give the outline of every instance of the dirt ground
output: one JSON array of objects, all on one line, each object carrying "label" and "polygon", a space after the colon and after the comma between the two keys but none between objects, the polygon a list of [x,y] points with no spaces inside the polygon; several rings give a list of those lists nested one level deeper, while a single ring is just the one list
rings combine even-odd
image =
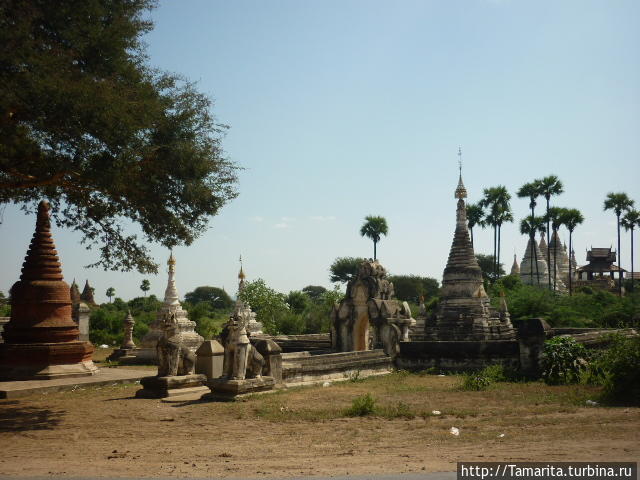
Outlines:
[{"label": "dirt ground", "polygon": [[[596,398],[597,389],[586,387],[548,387],[541,383],[500,384],[484,392],[460,391],[460,377],[393,374],[382,377],[337,383],[327,387],[306,387],[251,397],[245,401],[230,403],[163,403],[158,400],[134,399],[135,392],[141,386],[132,384],[35,395],[20,400],[0,400],[0,473],[7,475],[128,476],[252,477],[453,471],[457,461],[639,461],[640,457],[640,408],[585,406],[585,399]],[[379,407],[377,415],[353,418],[344,415],[354,398],[371,392]],[[449,433],[452,426],[460,429],[459,437]]]}]

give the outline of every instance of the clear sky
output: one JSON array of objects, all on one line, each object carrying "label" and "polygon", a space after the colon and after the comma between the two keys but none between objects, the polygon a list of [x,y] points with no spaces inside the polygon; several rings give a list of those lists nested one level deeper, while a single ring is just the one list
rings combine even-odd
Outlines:
[{"label": "clear sky", "polygon": [[[383,215],[388,221],[390,233],[379,242],[378,257],[390,273],[432,276],[440,281],[454,230],[458,145],[463,150],[463,175],[470,201],[477,202],[486,186],[505,185],[513,195],[523,183],[555,173],[565,184],[565,193],[553,201],[558,206],[579,208],[587,219],[573,234],[578,263],[585,264],[585,247],[616,245],[615,216],[601,207],[608,191],[624,191],[640,204],[640,1],[517,1],[501,0],[435,1],[317,0],[162,1],[152,15],[156,29],[146,37],[151,65],[183,74],[214,99],[217,119],[231,127],[223,144],[229,158],[241,165],[239,196],[210,221],[211,229],[189,247],[176,248],[178,288],[182,294],[200,285],[222,286],[234,294],[240,253],[249,279],[264,278],[269,285],[284,292],[311,284],[329,286],[328,267],[338,256],[372,256],[372,243],[358,234],[365,215]],[[99,301],[106,301],[105,290],[112,285],[125,300],[141,294],[139,286],[143,278],[151,280],[151,292],[162,296],[166,282],[166,266],[158,277],[83,269],[98,255],[79,246],[79,235],[53,227],[67,282],[90,279]],[[1,225],[0,290],[6,292],[16,280],[36,222],[13,206],[6,207]],[[516,225],[527,213],[528,200],[511,200],[517,222],[503,227],[502,254],[508,270],[515,250],[520,259],[527,243]],[[489,230],[475,232],[477,252],[492,252],[492,236]],[[625,232],[622,247],[623,268],[630,266],[629,237]],[[155,258],[164,264],[169,252],[156,245],[150,245]]]}]

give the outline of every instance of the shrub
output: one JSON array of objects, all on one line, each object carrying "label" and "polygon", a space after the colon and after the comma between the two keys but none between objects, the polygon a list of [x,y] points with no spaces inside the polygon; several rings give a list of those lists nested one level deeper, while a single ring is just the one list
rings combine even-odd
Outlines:
[{"label": "shrub", "polygon": [[472,373],[467,373],[463,375],[463,381],[461,386],[462,390],[473,391],[480,391],[485,390],[492,384],[491,380],[483,371]]},{"label": "shrub", "polygon": [[377,410],[376,401],[374,397],[370,393],[366,393],[366,394],[359,396],[354,399],[350,408],[345,411],[346,415],[354,417],[357,416],[366,416],[374,414]]},{"label": "shrub", "polygon": [[595,358],[589,368],[589,379],[594,383],[599,383],[604,386],[603,395],[605,399],[610,401],[640,405],[640,337],[626,338],[620,335],[616,335],[612,339],[610,347]]},{"label": "shrub", "polygon": [[550,385],[558,385],[575,383],[579,381],[586,366],[586,349],[572,338],[568,337],[556,337],[545,342],[542,358],[542,376],[545,382]]}]

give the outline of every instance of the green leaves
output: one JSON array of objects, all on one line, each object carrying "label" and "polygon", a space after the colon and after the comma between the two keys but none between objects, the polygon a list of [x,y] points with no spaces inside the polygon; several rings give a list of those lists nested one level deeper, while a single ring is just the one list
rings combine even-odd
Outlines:
[{"label": "green leaves", "polygon": [[[220,142],[227,127],[217,122],[211,113],[212,102],[189,82],[176,75],[165,73],[147,65],[141,37],[153,27],[143,16],[157,3],[152,0],[72,0],[60,3],[41,0],[7,0],[0,7],[0,112],[0,203],[16,203],[29,210],[42,199],[50,200],[57,225],[82,232],[85,247],[98,249],[99,259],[92,265],[114,270],[137,270],[143,273],[157,273],[157,268],[143,242],[158,242],[167,247],[190,243],[206,229],[209,219],[238,194],[235,189],[237,167],[225,158]],[[124,227],[128,220],[138,224],[142,235],[128,234]]]},{"label": "green leaves", "polygon": [[543,379],[547,384],[554,385],[562,385],[580,382],[581,374],[585,371],[587,365],[586,361],[587,355],[586,349],[580,344],[570,337],[555,337],[545,342],[542,360]]}]

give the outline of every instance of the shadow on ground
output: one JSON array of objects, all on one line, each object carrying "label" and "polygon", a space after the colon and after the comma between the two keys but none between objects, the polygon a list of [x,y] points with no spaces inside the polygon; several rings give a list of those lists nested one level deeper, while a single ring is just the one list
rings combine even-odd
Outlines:
[{"label": "shadow on ground", "polygon": [[56,411],[38,408],[22,406],[16,401],[11,402],[0,402],[0,432],[15,432],[35,430],[47,430],[52,429],[59,425],[67,411]]}]

